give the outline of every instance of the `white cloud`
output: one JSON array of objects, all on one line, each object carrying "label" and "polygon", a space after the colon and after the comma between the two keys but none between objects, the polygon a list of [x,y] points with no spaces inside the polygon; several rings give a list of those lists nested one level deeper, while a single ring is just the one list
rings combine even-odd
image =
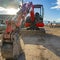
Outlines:
[{"label": "white cloud", "polygon": [[51,7],[51,9],[60,9],[60,0],[57,0],[56,4],[58,5]]},{"label": "white cloud", "polygon": [[45,20],[46,20],[45,16],[44,19]]},{"label": "white cloud", "polygon": [[0,14],[11,14],[12,15],[17,13],[18,9],[12,8],[8,8],[0,7]]},{"label": "white cloud", "polygon": [[60,22],[60,18],[56,19],[58,21],[56,22]]},{"label": "white cloud", "polygon": [[5,8],[1,7],[0,8],[0,14],[6,14],[7,12]]},{"label": "white cloud", "polygon": [[5,10],[5,8],[1,7],[0,6],[0,11]]}]

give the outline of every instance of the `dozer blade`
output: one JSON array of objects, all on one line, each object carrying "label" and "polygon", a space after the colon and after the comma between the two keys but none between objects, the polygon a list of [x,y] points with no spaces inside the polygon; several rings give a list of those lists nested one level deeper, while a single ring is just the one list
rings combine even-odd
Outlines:
[{"label": "dozer blade", "polygon": [[21,35],[24,36],[28,36],[26,37],[31,36],[38,36],[43,35],[44,37],[45,33],[45,29],[43,28],[38,29],[40,30],[21,30]]}]

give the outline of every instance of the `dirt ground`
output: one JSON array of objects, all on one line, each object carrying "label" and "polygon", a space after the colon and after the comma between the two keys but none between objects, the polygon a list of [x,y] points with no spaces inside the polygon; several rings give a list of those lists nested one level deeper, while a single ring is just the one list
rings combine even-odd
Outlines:
[{"label": "dirt ground", "polygon": [[25,44],[24,49],[24,54],[20,55],[18,60],[60,60],[60,28],[51,28],[45,27],[46,33],[44,36],[40,35],[33,36],[32,34],[32,36],[28,36],[28,34],[27,34],[24,36],[22,36],[21,40],[25,41],[24,42],[24,46]]},{"label": "dirt ground", "polygon": [[[22,40],[23,40],[25,44],[25,48],[24,52],[25,50],[25,55],[23,57],[25,58],[22,60],[60,60],[60,28],[51,28],[45,27],[46,33],[44,36],[39,35],[37,36],[38,35],[35,36],[31,35],[33,36],[28,36],[28,34],[23,37]],[[20,60],[20,59],[19,58],[19,60]]]}]

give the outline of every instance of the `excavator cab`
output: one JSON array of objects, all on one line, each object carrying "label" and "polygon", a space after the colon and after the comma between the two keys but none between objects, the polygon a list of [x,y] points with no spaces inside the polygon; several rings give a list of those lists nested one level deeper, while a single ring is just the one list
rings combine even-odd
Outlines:
[{"label": "excavator cab", "polygon": [[38,12],[40,16],[41,18],[42,16],[42,20],[44,15],[44,10],[43,5],[34,5],[34,10],[35,14]]},{"label": "excavator cab", "polygon": [[32,18],[33,16],[34,18],[33,22],[31,19],[31,16],[29,16],[26,18],[25,27],[29,29],[28,30],[30,29],[35,30],[39,30],[39,27],[44,27],[43,18],[44,14],[44,10],[43,5],[34,5],[34,17],[32,14]]}]

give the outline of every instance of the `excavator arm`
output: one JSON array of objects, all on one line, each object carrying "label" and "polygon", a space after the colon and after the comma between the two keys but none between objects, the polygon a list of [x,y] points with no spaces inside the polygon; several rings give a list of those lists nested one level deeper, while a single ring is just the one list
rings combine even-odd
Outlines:
[{"label": "excavator arm", "polygon": [[20,27],[22,19],[23,20],[25,20],[25,18],[29,12],[30,14],[32,22],[34,19],[34,7],[32,3],[33,2],[28,2],[30,3],[24,3],[21,7],[19,11],[18,10],[17,15],[10,20],[8,21],[7,21],[6,25],[7,23],[7,27],[5,32],[8,33],[6,32],[11,32],[15,29],[13,29],[13,23],[16,27]]}]

